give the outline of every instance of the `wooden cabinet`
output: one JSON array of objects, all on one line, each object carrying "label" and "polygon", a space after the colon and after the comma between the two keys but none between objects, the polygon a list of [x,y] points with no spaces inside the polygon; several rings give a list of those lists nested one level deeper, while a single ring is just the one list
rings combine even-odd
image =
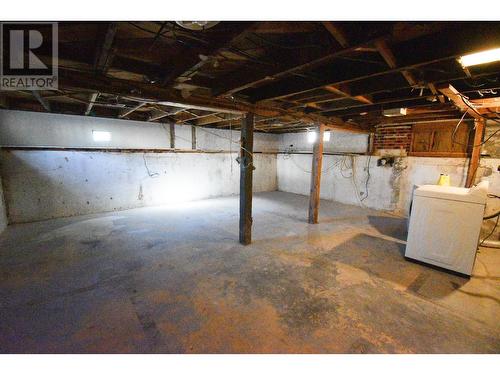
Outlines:
[{"label": "wooden cabinet", "polygon": [[410,156],[428,156],[451,157],[466,157],[469,143],[469,134],[473,124],[463,122],[456,132],[453,141],[452,136],[457,123],[453,122],[444,122],[442,123],[423,123],[413,125],[413,135]]}]

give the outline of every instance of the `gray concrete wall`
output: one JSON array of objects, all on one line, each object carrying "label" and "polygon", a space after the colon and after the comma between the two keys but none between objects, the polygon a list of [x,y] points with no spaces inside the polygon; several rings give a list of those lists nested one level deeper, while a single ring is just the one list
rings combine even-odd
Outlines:
[{"label": "gray concrete wall", "polygon": [[7,220],[7,213],[3,193],[2,180],[0,176],[0,233],[2,233],[5,229],[7,226],[8,221]]},{"label": "gray concrete wall", "polygon": [[[5,196],[8,203],[8,213],[10,223],[28,222],[52,218],[165,204],[177,204],[198,199],[237,194],[239,190],[239,167],[235,160],[237,153],[185,153],[130,153],[67,151],[41,151],[5,150],[0,154],[3,160],[1,173],[4,177]],[[276,156],[271,154],[255,154],[254,191],[272,191],[277,189],[276,176]]]}]

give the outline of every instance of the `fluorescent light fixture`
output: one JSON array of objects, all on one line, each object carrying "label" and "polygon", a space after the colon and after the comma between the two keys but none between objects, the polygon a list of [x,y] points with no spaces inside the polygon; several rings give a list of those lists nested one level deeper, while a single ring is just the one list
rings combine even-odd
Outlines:
[{"label": "fluorescent light fixture", "polygon": [[94,130],[92,131],[93,139],[96,142],[107,142],[111,140],[111,133],[106,131],[98,131]]},{"label": "fluorescent light fixture", "polygon": [[493,62],[500,61],[500,48],[495,48],[497,49],[493,49],[475,53],[470,54],[460,57],[459,61],[462,66],[465,67],[473,66]]},{"label": "fluorescent light fixture", "polygon": [[324,132],[323,137],[323,141],[327,142],[331,140],[330,139],[331,134],[328,130],[327,132]]},{"label": "fluorescent light fixture", "polygon": [[313,131],[308,131],[307,134],[307,139],[309,143],[313,143],[315,142],[317,137],[317,133]]},{"label": "fluorescent light fixture", "polygon": [[407,112],[407,109],[405,108],[392,108],[394,109],[389,109],[383,110],[383,116],[388,117],[394,117],[401,116],[405,116]]}]

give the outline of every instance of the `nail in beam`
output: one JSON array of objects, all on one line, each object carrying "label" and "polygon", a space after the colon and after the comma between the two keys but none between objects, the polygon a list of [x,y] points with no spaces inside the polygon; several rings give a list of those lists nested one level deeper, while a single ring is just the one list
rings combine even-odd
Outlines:
[{"label": "nail in beam", "polygon": [[309,209],[309,213],[308,222],[312,224],[318,224],[318,217],[320,198],[320,189],[321,175],[323,152],[323,147],[324,125],[320,124],[318,127],[316,140],[315,140],[313,148],[312,166],[311,177],[310,192]]},{"label": "nail in beam", "polygon": [[254,119],[254,115],[249,113],[242,119],[241,134],[240,167],[240,215],[239,236],[239,240],[241,244],[247,245],[251,243],[252,211],[252,197],[253,163],[253,141]]}]

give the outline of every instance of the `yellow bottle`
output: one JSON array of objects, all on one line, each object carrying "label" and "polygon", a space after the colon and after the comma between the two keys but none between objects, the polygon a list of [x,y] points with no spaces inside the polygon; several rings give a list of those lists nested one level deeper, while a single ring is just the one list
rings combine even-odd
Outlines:
[{"label": "yellow bottle", "polygon": [[449,175],[445,174],[440,174],[440,176],[437,184],[441,186],[450,186],[450,179]]}]

